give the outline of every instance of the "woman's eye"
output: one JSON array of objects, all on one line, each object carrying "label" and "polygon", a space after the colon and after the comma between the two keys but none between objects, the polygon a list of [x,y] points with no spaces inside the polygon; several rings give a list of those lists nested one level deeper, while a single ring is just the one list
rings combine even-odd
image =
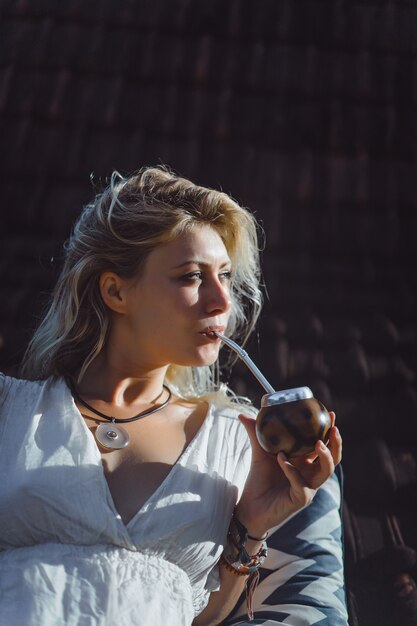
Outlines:
[{"label": "woman's eye", "polygon": [[192,282],[203,279],[202,278],[202,272],[198,271],[194,271],[196,272],[191,272],[181,277],[180,280],[184,282]]},{"label": "woman's eye", "polygon": [[[180,281],[185,283],[204,282],[205,280],[209,280],[209,275],[204,276],[202,271],[195,271],[186,274],[180,277]],[[231,271],[224,271],[219,274],[219,279],[221,282],[228,283],[231,281],[232,274]]]},{"label": "woman's eye", "polygon": [[232,272],[230,271],[225,271],[220,274],[220,279],[225,282],[230,282],[232,277]]}]

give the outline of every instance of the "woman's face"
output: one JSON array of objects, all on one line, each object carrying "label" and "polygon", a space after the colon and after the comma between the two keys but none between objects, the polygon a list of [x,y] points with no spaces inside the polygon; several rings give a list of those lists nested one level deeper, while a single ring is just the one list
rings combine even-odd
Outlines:
[{"label": "woman's face", "polygon": [[173,241],[159,246],[149,254],[139,278],[133,282],[126,291],[126,309],[122,318],[124,343],[135,363],[150,368],[173,364],[189,366],[199,366],[211,364],[217,359],[220,342],[215,336],[206,334],[212,330],[224,331],[230,315],[230,290],[231,262],[222,239],[214,229],[206,225],[197,225]]}]

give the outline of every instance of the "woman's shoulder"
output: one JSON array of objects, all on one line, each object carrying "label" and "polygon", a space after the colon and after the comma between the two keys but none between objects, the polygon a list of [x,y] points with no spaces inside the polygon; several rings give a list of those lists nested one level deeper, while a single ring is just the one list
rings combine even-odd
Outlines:
[{"label": "woman's shoulder", "polygon": [[244,414],[256,418],[257,410],[252,404],[235,401],[227,401],[219,400],[217,401],[213,401],[212,405],[213,409],[213,413],[226,419],[234,420],[238,421],[239,414]]},{"label": "woman's shoulder", "polygon": [[0,371],[0,391],[15,387],[28,387],[39,386],[45,383],[45,380],[30,380],[13,376]]},{"label": "woman's shoulder", "polygon": [[0,407],[4,406],[7,402],[24,401],[28,398],[38,395],[45,386],[45,385],[50,383],[50,380],[29,380],[8,375],[0,371]]},{"label": "woman's shoulder", "polygon": [[212,424],[218,435],[226,440],[233,440],[240,443],[237,445],[246,445],[247,433],[245,428],[238,418],[239,414],[243,414],[251,416],[255,419],[256,413],[256,409],[249,404],[220,401],[211,403]]}]

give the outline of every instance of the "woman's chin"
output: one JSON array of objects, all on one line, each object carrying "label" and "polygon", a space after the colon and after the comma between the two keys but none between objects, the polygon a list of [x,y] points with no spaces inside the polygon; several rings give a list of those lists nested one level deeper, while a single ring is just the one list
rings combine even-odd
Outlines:
[{"label": "woman's chin", "polygon": [[219,350],[217,346],[206,346],[203,350],[199,349],[198,353],[190,364],[191,366],[198,367],[208,366],[212,365],[217,361],[218,357]]}]

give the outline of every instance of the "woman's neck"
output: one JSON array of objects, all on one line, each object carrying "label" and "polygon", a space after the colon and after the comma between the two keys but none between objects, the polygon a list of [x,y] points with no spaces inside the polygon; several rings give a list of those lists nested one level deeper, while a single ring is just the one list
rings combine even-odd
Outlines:
[{"label": "woman's neck", "polygon": [[168,366],[153,368],[141,367],[135,364],[117,362],[117,359],[110,359],[106,353],[98,356],[88,368],[82,379],[77,385],[78,392],[82,395],[84,399],[99,400],[119,406],[131,406],[141,404],[151,404],[159,400],[162,392],[165,376]]}]

